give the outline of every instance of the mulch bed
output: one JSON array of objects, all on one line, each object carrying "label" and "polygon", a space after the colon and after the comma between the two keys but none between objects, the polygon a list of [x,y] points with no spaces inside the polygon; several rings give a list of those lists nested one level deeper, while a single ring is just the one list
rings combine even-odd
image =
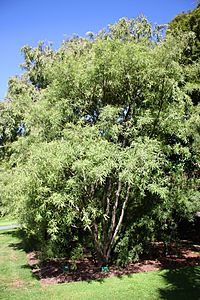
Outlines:
[{"label": "mulch bed", "polygon": [[[200,245],[193,245],[192,242],[186,241],[182,241],[181,245],[178,249],[178,254],[175,254],[177,250],[174,245],[171,245],[170,250],[170,254],[165,257],[163,254],[163,243],[154,243],[153,247],[154,249],[154,255],[150,258],[143,259],[136,263],[131,263],[126,266],[127,267],[121,268],[114,266],[109,266],[109,272],[102,272],[100,268],[96,266],[92,258],[89,257],[84,259],[73,262],[67,259],[59,259],[47,260],[40,263],[37,257],[37,253],[33,252],[28,254],[28,262],[32,270],[34,276],[35,276],[44,284],[50,284],[71,282],[76,281],[84,281],[96,280],[101,281],[105,278],[113,276],[117,276],[120,277],[124,275],[130,275],[136,273],[153,271],[163,269],[175,268],[200,265]],[[64,271],[63,268],[65,265],[70,267],[69,271]],[[74,265],[76,268],[72,269]]]}]

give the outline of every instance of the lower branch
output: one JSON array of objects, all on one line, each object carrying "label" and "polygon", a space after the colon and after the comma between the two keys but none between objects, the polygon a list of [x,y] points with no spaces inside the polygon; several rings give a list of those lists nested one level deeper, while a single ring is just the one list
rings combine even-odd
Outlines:
[{"label": "lower branch", "polygon": [[129,184],[128,186],[126,196],[122,206],[121,214],[117,225],[116,227],[113,235],[109,246],[106,254],[106,260],[108,260],[109,259],[111,250],[116,238],[118,232],[122,223],[124,215],[125,208],[129,198],[130,186]]},{"label": "lower branch", "polygon": [[116,221],[117,208],[118,206],[119,198],[121,190],[121,180],[119,180],[118,183],[118,187],[116,192],[115,201],[112,213],[112,218],[108,234],[108,237],[106,243],[104,247],[104,248],[106,252],[109,245],[112,238],[113,233]]}]

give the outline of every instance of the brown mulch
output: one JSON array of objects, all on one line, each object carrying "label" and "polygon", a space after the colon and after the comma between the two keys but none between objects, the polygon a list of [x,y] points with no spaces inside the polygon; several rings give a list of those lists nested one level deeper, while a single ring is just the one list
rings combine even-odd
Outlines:
[{"label": "brown mulch", "polygon": [[[130,275],[136,273],[153,271],[163,269],[184,267],[185,266],[193,266],[200,265],[200,245],[194,245],[188,241],[182,241],[181,245],[178,250],[178,255],[177,252],[177,248],[172,244],[170,248],[170,254],[165,257],[163,254],[163,243],[153,243],[154,253],[151,258],[143,259],[138,262],[129,264],[125,267],[121,268],[114,266],[110,266],[108,272],[102,272],[100,268],[96,266],[92,258],[89,257],[73,262],[67,259],[59,259],[47,260],[40,263],[37,257],[37,253],[33,252],[28,254],[28,262],[32,270],[34,276],[35,276],[44,284],[48,284],[61,283],[87,280],[85,281],[96,280],[101,281],[105,278],[113,276],[121,277],[123,275]],[[62,270],[64,266],[69,266],[71,270],[67,271]]]}]

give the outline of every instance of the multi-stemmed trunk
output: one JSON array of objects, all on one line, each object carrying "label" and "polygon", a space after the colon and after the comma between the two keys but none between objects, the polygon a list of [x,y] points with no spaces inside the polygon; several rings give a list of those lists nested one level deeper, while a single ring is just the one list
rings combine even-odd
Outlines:
[{"label": "multi-stemmed trunk", "polygon": [[[125,197],[121,200],[122,183],[119,178],[117,185],[117,189],[114,194],[114,201],[111,201],[112,193],[111,194],[112,187],[111,185],[112,183],[110,179],[107,186],[107,190],[104,196],[105,208],[104,206],[105,216],[100,227],[98,223],[94,221],[91,229],[93,242],[95,250],[97,257],[98,265],[107,265],[110,259],[111,252],[115,243],[117,235],[118,234],[122,224],[125,210],[129,197],[130,187],[127,183],[126,188]],[[100,229],[101,226],[101,230]]]}]

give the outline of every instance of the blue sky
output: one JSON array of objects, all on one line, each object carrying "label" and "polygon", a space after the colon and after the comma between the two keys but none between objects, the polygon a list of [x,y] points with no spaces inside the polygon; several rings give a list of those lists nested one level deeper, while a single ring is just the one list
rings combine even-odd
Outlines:
[{"label": "blue sky", "polygon": [[116,22],[119,18],[127,16],[128,18],[136,17],[140,14],[144,14],[151,22],[162,23],[167,23],[175,16],[183,11],[191,10],[195,8],[196,4],[195,0],[156,0],[152,1],[148,0],[103,0],[99,1],[91,0],[69,0],[34,0],[30,1],[26,0],[0,0],[0,96],[0,100],[6,95],[8,78],[21,72],[19,65],[23,62],[23,58],[20,52],[21,47],[26,44],[36,46],[39,41],[51,41],[55,47],[58,47],[67,34],[68,37],[74,33],[83,35],[88,31],[96,32],[105,27],[110,23]]}]

